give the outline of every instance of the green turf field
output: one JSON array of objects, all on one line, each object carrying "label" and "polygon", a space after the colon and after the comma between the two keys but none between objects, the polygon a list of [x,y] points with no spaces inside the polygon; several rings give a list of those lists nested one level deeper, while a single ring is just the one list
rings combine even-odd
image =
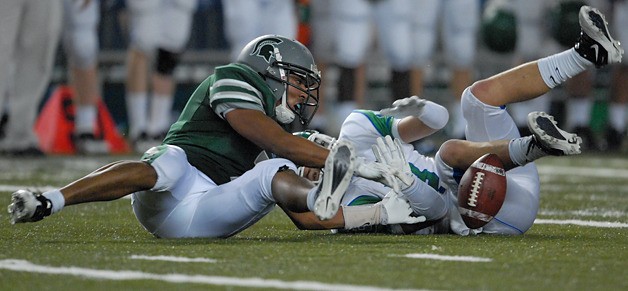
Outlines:
[{"label": "green turf field", "polygon": [[526,235],[513,237],[493,236],[460,237],[452,235],[422,236],[360,235],[332,234],[328,231],[298,231],[280,210],[276,210],[249,229],[230,239],[200,239],[170,240],[153,238],[136,222],[128,199],[68,207],[58,214],[37,223],[10,226],[6,210],[12,192],[19,188],[44,189],[61,186],[119,157],[97,158],[55,157],[39,160],[0,159],[0,290],[197,290],[218,289],[245,290],[253,288],[275,289],[346,290],[420,289],[437,290],[628,290],[628,157],[583,155],[575,158],[546,158],[538,163],[542,182],[542,200],[537,222]]}]

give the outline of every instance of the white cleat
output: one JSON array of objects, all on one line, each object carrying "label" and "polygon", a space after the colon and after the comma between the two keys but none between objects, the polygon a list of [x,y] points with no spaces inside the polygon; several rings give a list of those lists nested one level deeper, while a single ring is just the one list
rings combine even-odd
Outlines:
[{"label": "white cleat", "polygon": [[601,67],[609,64],[620,63],[624,52],[619,41],[614,40],[611,36],[607,26],[608,24],[603,14],[597,9],[587,6],[582,6],[579,13],[579,23],[581,27],[581,34],[577,44],[575,46],[575,50],[583,57],[595,64],[596,67]]},{"label": "white cleat", "polygon": [[7,208],[10,218],[11,224],[38,221],[51,214],[52,204],[49,199],[48,199],[39,193],[35,193],[25,190],[18,190],[12,194],[12,202]]},{"label": "white cleat", "polygon": [[536,144],[547,154],[557,156],[581,154],[581,149],[582,139],[575,134],[570,133],[563,130],[558,127],[554,117],[544,112],[532,112],[528,114],[528,126],[531,132],[533,133]]},{"label": "white cleat", "polygon": [[340,202],[348,187],[354,172],[355,158],[354,149],[349,141],[339,140],[331,150],[326,160],[322,182],[319,184],[317,196],[314,206],[314,212],[320,220],[327,220],[333,217],[337,212],[340,206]]}]

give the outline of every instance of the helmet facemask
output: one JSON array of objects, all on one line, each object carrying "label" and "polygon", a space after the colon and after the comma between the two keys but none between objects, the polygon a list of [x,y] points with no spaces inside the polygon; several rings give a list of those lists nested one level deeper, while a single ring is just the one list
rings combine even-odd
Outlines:
[{"label": "helmet facemask", "polygon": [[[264,76],[280,84],[283,91],[281,95],[281,102],[275,109],[278,121],[283,124],[288,124],[294,121],[297,115],[301,124],[306,125],[310,122],[317,110],[319,105],[319,99],[318,95],[321,80],[320,73],[314,64],[310,69],[291,63],[284,62],[278,48],[274,48],[274,53],[275,61],[268,67],[268,73]],[[305,99],[293,107],[289,106],[287,102],[289,86],[304,93]],[[298,80],[297,83],[293,83],[291,76]],[[274,70],[278,72],[278,77]]]}]

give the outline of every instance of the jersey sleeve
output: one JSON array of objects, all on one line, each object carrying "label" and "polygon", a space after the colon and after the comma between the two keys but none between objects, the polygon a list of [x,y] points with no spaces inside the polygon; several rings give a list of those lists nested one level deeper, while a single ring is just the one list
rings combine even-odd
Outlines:
[{"label": "jersey sleeve", "polygon": [[389,116],[381,116],[378,111],[362,110],[355,110],[347,117],[342,125],[339,137],[339,139],[346,139],[352,142],[358,156],[362,156],[370,160],[375,160],[371,149],[372,145],[376,143],[376,138],[388,135],[398,137],[392,132],[396,132],[396,128],[399,120]]},{"label": "jersey sleeve", "polygon": [[259,89],[252,85],[254,83],[247,80],[245,76],[234,70],[224,70],[217,70],[215,74],[216,79],[210,88],[209,101],[211,106],[217,115],[224,119],[226,114],[230,111],[236,109],[251,109],[260,111],[266,114],[263,94]]}]

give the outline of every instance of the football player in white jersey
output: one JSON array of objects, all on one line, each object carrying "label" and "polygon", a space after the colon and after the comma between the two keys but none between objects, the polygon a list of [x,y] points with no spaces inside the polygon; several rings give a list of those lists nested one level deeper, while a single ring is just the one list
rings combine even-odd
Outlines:
[{"label": "football player in white jersey", "polygon": [[461,138],[464,134],[464,121],[461,115],[459,98],[463,90],[474,81],[474,65],[476,53],[477,32],[479,25],[481,0],[423,0],[421,1],[411,1],[412,21],[412,33],[411,37],[413,53],[413,67],[411,73],[411,93],[419,96],[423,94],[425,73],[436,52],[439,32],[442,45],[445,63],[451,70],[451,77],[449,81],[449,86],[452,96],[450,103],[451,117],[449,136],[453,138]]},{"label": "football player in white jersey", "polygon": [[222,0],[222,4],[224,19],[225,36],[230,44],[230,60],[236,60],[242,48],[252,39],[261,35],[272,34],[282,35],[291,38],[296,38],[297,34],[297,18],[295,1],[291,0]]},{"label": "football player in white jersey", "polygon": [[[461,104],[466,124],[466,140],[449,140],[442,145],[434,158],[422,156],[408,144],[441,129],[447,121],[447,112],[443,107],[415,96],[396,101],[392,107],[378,112],[362,110],[354,111],[343,124],[339,140],[349,140],[354,144],[357,154],[369,160],[377,160],[371,148],[378,138],[388,136],[403,141],[403,145],[396,146],[390,142],[378,142],[377,149],[392,158],[382,160],[399,169],[396,174],[405,186],[401,190],[404,197],[408,199],[416,214],[427,217],[426,224],[435,223],[442,219],[438,225],[423,230],[418,233],[451,232],[462,235],[482,233],[515,235],[525,233],[533,224],[539,205],[540,182],[533,160],[549,155],[570,155],[580,153],[581,139],[576,135],[560,130],[552,117],[542,112],[533,112],[528,115],[528,125],[533,135],[521,137],[514,122],[505,109],[506,105],[532,99],[542,95],[571,77],[592,67],[600,67],[621,61],[623,50],[608,32],[603,15],[595,9],[585,6],[580,11],[580,21],[583,34],[573,49],[528,63],[475,83],[464,91]],[[507,192],[504,204],[493,220],[481,229],[468,229],[457,211],[456,197],[459,180],[464,172],[477,158],[489,152],[497,154],[504,163],[507,173]],[[385,186],[355,177],[343,199],[342,205],[362,204],[376,201],[389,191]],[[394,232],[406,232],[422,228],[424,224],[412,227],[394,228]],[[399,162],[401,155],[395,155],[395,151],[403,152],[405,161]],[[412,177],[411,183],[403,182],[408,176]]]},{"label": "football player in white jersey", "polygon": [[[412,212],[406,201],[392,196],[373,206],[337,209],[353,172],[363,176],[384,179],[387,172],[376,163],[361,163],[359,168],[351,145],[347,142],[338,144],[330,150],[293,135],[284,128],[296,119],[306,125],[316,111],[320,76],[312,55],[306,47],[297,41],[278,35],[264,35],[253,40],[242,50],[237,62],[215,68],[215,73],[201,83],[190,98],[177,122],[172,125],[162,145],[148,149],[140,160],[113,162],[59,189],[38,193],[25,190],[16,191],[8,208],[11,223],[35,222],[60,211],[66,206],[89,202],[115,200],[132,193],[132,207],[137,219],[147,231],[158,237],[171,238],[196,237],[230,237],[249,227],[270,212],[276,205],[293,212],[315,211],[318,216],[328,220],[319,222],[320,227],[338,227],[369,224],[380,224],[421,221],[420,217],[409,217]],[[318,187],[296,174],[296,165],[292,161],[313,167],[325,167],[330,173]],[[262,150],[273,158],[255,163]]]}]

